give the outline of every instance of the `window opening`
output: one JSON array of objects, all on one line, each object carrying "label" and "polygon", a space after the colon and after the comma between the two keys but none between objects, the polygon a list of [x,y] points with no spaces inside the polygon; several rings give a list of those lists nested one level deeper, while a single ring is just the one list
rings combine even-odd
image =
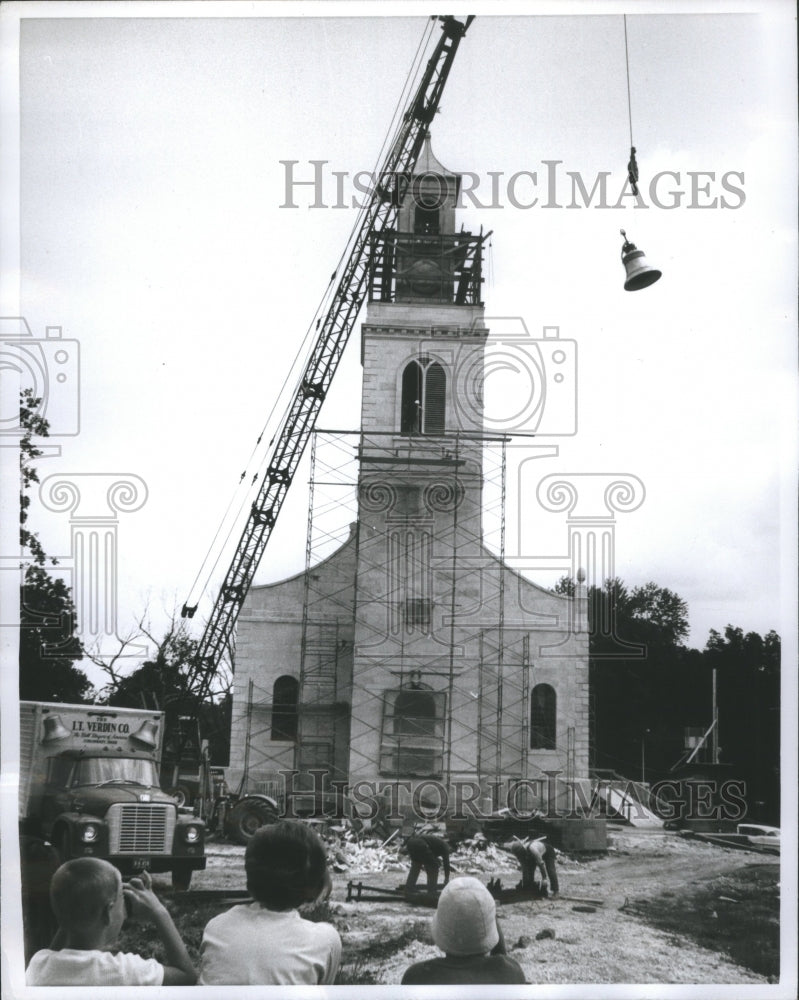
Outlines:
[{"label": "window opening", "polygon": [[444,369],[438,362],[432,362],[427,359],[411,361],[406,367],[403,373],[400,424],[400,434],[443,434],[445,430],[446,376]]},{"label": "window opening", "polygon": [[299,683],[297,679],[288,675],[283,675],[276,679],[273,686],[271,741],[296,741],[298,725],[298,705]]},{"label": "window opening", "polygon": [[547,684],[538,684],[533,689],[531,695],[531,702],[530,749],[556,749],[556,693],[553,687]]}]

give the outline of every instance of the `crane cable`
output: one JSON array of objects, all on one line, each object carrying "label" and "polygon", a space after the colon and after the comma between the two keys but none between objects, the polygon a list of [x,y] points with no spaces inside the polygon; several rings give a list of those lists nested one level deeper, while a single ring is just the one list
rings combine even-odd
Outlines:
[{"label": "crane cable", "polygon": [[[334,283],[342,264],[347,258],[360,227],[360,223],[370,203],[365,201],[360,205],[355,224],[303,337],[297,352],[247,460],[247,464],[192,584],[184,608],[188,608],[201,580],[200,597],[204,592],[219,563],[221,558],[240,519],[258,475],[257,471],[249,484],[245,482],[259,446],[267,431],[290,383],[296,380],[291,378],[298,369],[304,373],[315,344],[308,342],[328,311]],[[387,150],[396,142],[403,125],[403,117],[400,113],[407,103],[407,95],[419,78],[424,54],[429,47],[436,18],[432,17],[427,22],[396,104],[387,130],[380,148],[372,175],[378,181],[376,174]],[[230,524],[211,566],[206,569],[229,517]],[[293,396],[286,404],[280,421],[275,429],[275,434],[284,423],[293,402]],[[230,514],[240,493],[242,495],[235,513],[231,519]],[[274,442],[273,436],[268,445]]]},{"label": "crane cable", "polygon": [[638,196],[638,167],[636,159],[636,150],[633,139],[631,108],[631,98],[629,64],[627,25],[627,19],[626,14],[623,15],[624,25],[625,55],[628,111],[628,115],[630,138],[630,158],[628,164],[628,178],[634,195]]}]

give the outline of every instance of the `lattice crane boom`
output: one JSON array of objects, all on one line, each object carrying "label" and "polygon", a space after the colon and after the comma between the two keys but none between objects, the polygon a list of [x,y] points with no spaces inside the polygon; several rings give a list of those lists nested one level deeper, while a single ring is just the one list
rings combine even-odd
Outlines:
[{"label": "lattice crane boom", "polygon": [[[220,589],[201,640],[188,679],[188,688],[202,699],[208,694],[221,658],[229,647],[238,616],[271,534],[365,297],[372,236],[393,228],[404,188],[418,160],[428,127],[435,114],[460,41],[474,18],[470,16],[463,22],[448,16],[440,18],[442,34],[400,124],[399,132],[380,169],[370,199],[350,241],[351,248],[327,312],[319,324],[317,339],[273,445],[260,485],[232,561]],[[184,606],[184,616],[194,612]]]}]

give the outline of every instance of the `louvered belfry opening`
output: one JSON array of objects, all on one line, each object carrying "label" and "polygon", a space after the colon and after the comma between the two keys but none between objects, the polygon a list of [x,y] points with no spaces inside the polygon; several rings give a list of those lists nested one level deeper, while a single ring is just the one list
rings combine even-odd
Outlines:
[{"label": "louvered belfry opening", "polygon": [[426,434],[430,435],[443,434],[445,430],[446,386],[446,374],[441,364],[424,357],[408,363],[403,373],[400,430],[401,434]]}]

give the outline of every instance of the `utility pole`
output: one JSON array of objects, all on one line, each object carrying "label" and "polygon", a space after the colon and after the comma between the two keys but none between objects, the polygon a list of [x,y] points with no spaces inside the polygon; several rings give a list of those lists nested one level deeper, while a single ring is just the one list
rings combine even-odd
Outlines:
[{"label": "utility pole", "polygon": [[711,763],[715,765],[718,764],[719,741],[718,740],[718,717],[717,694],[717,670],[714,665],[712,672],[712,719],[713,725],[712,729],[711,752]]}]

